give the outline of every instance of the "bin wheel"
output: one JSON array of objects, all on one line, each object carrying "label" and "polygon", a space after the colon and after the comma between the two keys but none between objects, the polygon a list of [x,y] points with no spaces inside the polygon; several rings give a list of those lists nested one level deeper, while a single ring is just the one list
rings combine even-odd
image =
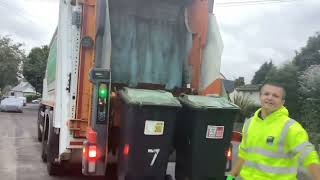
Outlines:
[{"label": "bin wheel", "polygon": [[172,176],[170,175],[166,175],[165,178],[165,180],[173,180]]},{"label": "bin wheel", "polygon": [[186,180],[188,178],[184,176],[175,176],[175,179],[178,180]]}]

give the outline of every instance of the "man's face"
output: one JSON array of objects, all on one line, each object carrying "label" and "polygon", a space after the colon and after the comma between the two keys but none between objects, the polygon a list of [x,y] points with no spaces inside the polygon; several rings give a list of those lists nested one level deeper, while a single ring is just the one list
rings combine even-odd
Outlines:
[{"label": "man's face", "polygon": [[283,91],[282,88],[275,86],[266,84],[263,88],[262,87],[260,98],[262,109],[265,109],[266,111],[273,112],[279,109],[284,104],[284,100],[282,99],[283,95]]}]

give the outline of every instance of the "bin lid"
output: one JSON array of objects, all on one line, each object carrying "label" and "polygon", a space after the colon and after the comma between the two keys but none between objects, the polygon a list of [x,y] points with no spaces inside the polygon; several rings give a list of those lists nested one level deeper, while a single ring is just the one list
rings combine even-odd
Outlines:
[{"label": "bin lid", "polygon": [[184,104],[193,108],[200,109],[239,109],[239,107],[226,99],[222,97],[201,96],[194,95],[183,95],[179,97],[179,100]]},{"label": "bin lid", "polygon": [[129,104],[147,105],[160,106],[181,107],[181,105],[177,98],[176,98],[169,92],[168,92],[161,90],[150,90],[142,89],[124,88],[124,89],[120,91],[120,95],[125,102]]}]

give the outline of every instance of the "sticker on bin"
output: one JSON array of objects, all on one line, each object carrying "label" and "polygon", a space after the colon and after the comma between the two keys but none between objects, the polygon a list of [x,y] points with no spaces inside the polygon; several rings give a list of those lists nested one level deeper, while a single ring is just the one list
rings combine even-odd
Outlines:
[{"label": "sticker on bin", "polygon": [[211,139],[223,139],[224,130],[224,126],[216,126],[208,125],[207,129],[206,138]]},{"label": "sticker on bin", "polygon": [[144,134],[147,135],[163,135],[164,127],[164,121],[158,121],[146,120],[145,123]]}]

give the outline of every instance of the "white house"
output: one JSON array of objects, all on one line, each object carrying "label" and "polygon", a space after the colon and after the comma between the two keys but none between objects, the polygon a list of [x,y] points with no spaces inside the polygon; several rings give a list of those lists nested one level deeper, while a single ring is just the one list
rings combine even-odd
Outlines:
[{"label": "white house", "polygon": [[28,95],[36,95],[36,93],[35,89],[30,83],[25,81],[21,81],[20,83],[9,91],[8,95],[12,95],[12,94],[17,97],[21,97],[24,96],[24,97]]},{"label": "white house", "polygon": [[235,91],[230,94],[230,98],[233,99],[234,96],[239,95],[243,97],[248,97],[249,99],[250,100],[257,105],[261,105],[260,102],[260,98],[259,100],[260,94],[260,90],[261,86],[260,84],[258,85],[247,85],[241,86],[236,88]]}]

